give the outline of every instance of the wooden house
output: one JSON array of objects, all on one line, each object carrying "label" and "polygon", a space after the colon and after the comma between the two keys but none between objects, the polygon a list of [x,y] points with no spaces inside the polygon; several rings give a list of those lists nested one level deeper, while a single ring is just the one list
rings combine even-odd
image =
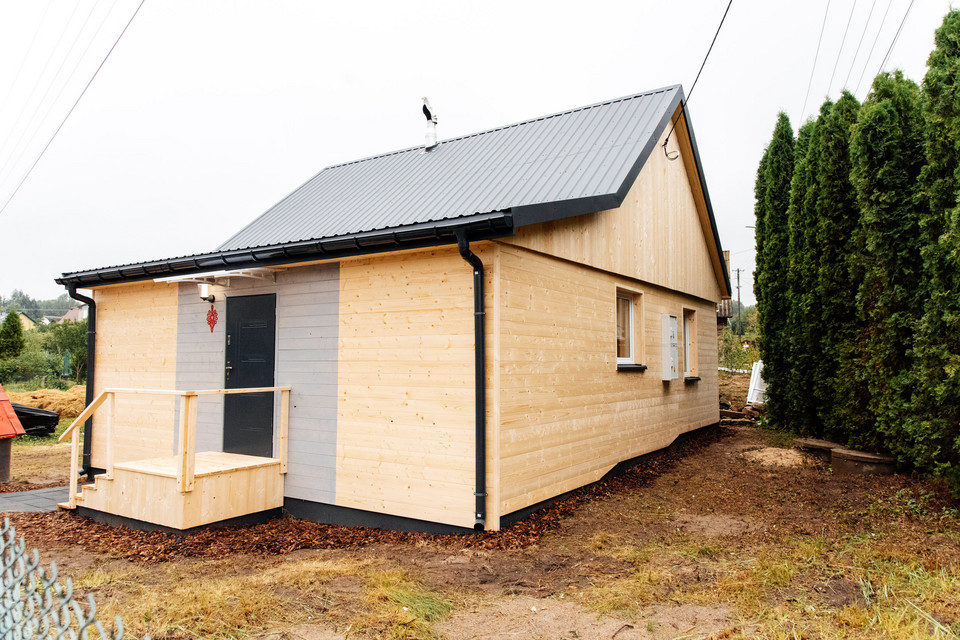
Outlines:
[{"label": "wooden house", "polygon": [[[435,531],[497,529],[557,496],[599,479],[623,462],[667,446],[682,433],[718,423],[716,302],[729,296],[729,281],[692,130],[682,108],[682,89],[674,86],[571,110],[464,137],[326,168],[211,253],[65,274],[57,281],[88,306],[96,335],[87,416],[96,416],[84,442],[83,468],[99,475],[67,504],[93,516],[183,529],[279,512],[321,521]],[[76,293],[77,288],[93,289],[92,299]]]}]

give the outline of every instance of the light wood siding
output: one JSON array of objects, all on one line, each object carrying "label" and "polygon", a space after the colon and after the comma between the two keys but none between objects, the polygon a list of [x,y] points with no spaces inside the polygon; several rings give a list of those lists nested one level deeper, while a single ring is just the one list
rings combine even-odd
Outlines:
[{"label": "light wood siding", "polygon": [[[711,318],[715,304],[504,244],[499,250],[499,284],[497,290],[499,429],[499,514],[507,514],[601,478],[619,462],[668,446],[680,433],[718,422],[716,342],[711,322],[698,322],[698,356],[702,381],[686,385],[682,379],[661,383],[661,315],[667,313],[682,317],[683,308],[696,310],[700,318]],[[642,311],[637,317],[647,372],[617,372],[615,299],[618,286],[642,292]]]},{"label": "light wood siding", "polygon": [[[97,332],[95,374],[95,395],[108,387],[173,389],[176,381],[177,327],[177,285],[163,285],[150,282],[94,289],[93,296],[96,302]],[[114,461],[121,462],[172,453],[175,431],[173,396],[132,396],[118,397],[114,443]],[[95,417],[91,464],[102,469],[105,465],[106,444],[103,431],[106,419]]]},{"label": "light wood siding", "polygon": [[[721,290],[712,255],[716,252],[704,204],[700,209],[690,184],[698,178],[689,176],[685,161],[668,161],[659,145],[654,150],[619,208],[520,228],[515,237],[503,241],[616,273],[716,302],[721,298]],[[692,157],[692,151],[683,150],[683,158]]]},{"label": "light wood siding", "polygon": [[466,527],[473,527],[474,477],[474,355],[472,270],[454,248],[441,249],[342,262],[340,276],[340,301],[336,505]]}]

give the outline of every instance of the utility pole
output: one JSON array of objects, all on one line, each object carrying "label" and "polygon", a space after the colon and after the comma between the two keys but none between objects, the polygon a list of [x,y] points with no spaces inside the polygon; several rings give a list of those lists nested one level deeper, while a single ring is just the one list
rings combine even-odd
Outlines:
[{"label": "utility pole", "polygon": [[736,268],[736,276],[737,300],[738,306],[737,310],[738,326],[738,334],[742,339],[743,333],[743,329],[741,317],[741,308],[740,287],[741,289],[740,280],[740,276],[741,268]]}]

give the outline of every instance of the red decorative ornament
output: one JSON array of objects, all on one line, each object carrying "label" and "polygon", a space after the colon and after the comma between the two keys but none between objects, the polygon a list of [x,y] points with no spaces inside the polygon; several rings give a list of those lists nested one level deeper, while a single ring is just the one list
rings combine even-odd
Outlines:
[{"label": "red decorative ornament", "polygon": [[212,334],[218,321],[218,313],[215,309],[212,303],[210,309],[206,315],[206,322],[210,328]]}]

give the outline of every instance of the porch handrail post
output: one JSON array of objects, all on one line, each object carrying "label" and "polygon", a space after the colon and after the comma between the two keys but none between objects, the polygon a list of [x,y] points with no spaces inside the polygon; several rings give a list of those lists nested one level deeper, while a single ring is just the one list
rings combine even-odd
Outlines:
[{"label": "porch handrail post", "polygon": [[106,471],[107,477],[112,478],[114,474],[114,448],[113,444],[114,436],[113,429],[115,421],[116,407],[116,393],[111,391],[107,391],[108,396],[107,401],[108,406],[106,414],[105,427],[106,436],[105,440],[106,448]]},{"label": "porch handrail post", "polygon": [[279,449],[280,473],[284,475],[287,471],[288,443],[288,432],[290,389],[282,389],[281,393],[279,435]]},{"label": "porch handrail post", "polygon": [[180,415],[178,435],[178,457],[177,476],[179,492],[184,493],[194,490],[195,450],[195,441],[197,410],[197,402],[198,398],[195,392],[188,391],[180,394]]},{"label": "porch handrail post", "polygon": [[79,452],[79,439],[80,433],[79,429],[75,429],[72,434],[71,443],[71,460],[69,480],[69,494],[68,503],[70,509],[75,509],[77,505],[77,487],[79,468],[78,454]]}]

